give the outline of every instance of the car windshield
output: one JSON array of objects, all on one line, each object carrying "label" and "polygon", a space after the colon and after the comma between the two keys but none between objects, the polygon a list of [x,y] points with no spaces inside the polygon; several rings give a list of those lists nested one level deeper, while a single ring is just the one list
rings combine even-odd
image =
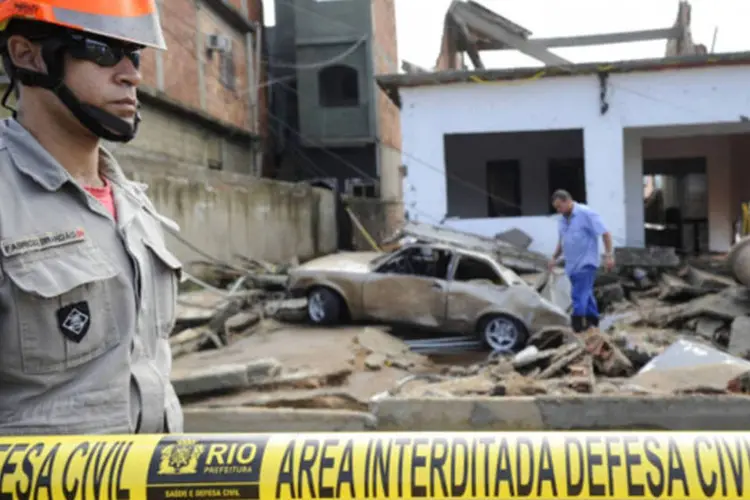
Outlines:
[{"label": "car windshield", "polygon": [[373,270],[386,260],[392,256],[394,252],[389,252],[382,255],[380,255],[376,257],[369,262],[369,267],[372,271]]}]

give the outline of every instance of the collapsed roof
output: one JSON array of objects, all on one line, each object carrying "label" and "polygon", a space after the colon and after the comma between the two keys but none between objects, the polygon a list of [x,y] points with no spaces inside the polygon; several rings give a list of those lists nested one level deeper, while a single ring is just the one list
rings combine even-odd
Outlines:
[{"label": "collapsed roof", "polygon": [[706,54],[706,46],[694,43],[690,29],[691,15],[691,5],[685,0],[680,0],[676,21],[671,27],[637,31],[549,38],[532,38],[532,32],[472,0],[454,0],[446,13],[440,52],[434,69],[424,69],[404,60],[402,67],[406,73],[419,73],[448,70],[468,70],[463,54],[467,54],[475,70],[486,69],[481,57],[481,51],[496,50],[517,50],[538,60],[548,66],[567,65],[572,63],[550,51],[549,48],[600,45],[666,39],[667,45],[665,52],[665,57]]}]

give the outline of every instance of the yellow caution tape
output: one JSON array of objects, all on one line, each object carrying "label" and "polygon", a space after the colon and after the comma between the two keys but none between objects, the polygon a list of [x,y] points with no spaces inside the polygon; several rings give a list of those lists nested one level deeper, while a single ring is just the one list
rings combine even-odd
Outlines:
[{"label": "yellow caution tape", "polygon": [[572,499],[663,499],[747,498],[750,480],[750,433],[731,433],[376,433],[368,434],[127,436],[0,438],[0,499],[115,499],[120,500],[209,499],[478,499],[503,498]]}]

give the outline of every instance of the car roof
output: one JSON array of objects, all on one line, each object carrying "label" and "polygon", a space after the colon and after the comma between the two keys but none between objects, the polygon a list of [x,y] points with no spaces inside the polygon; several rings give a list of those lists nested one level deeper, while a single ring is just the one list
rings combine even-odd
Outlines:
[{"label": "car roof", "polygon": [[496,257],[489,253],[481,251],[472,250],[443,243],[423,242],[415,242],[404,246],[409,247],[427,246],[436,249],[445,250],[464,255],[489,259],[501,266],[503,265],[498,261]]}]

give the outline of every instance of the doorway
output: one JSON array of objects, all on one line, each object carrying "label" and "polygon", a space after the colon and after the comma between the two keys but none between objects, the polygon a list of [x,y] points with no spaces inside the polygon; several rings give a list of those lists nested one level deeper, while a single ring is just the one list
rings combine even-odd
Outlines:
[{"label": "doorway", "polygon": [[645,160],[643,166],[644,221],[646,245],[672,247],[682,254],[700,254],[708,251],[708,192],[705,157],[697,158],[681,158],[650,160]]}]

